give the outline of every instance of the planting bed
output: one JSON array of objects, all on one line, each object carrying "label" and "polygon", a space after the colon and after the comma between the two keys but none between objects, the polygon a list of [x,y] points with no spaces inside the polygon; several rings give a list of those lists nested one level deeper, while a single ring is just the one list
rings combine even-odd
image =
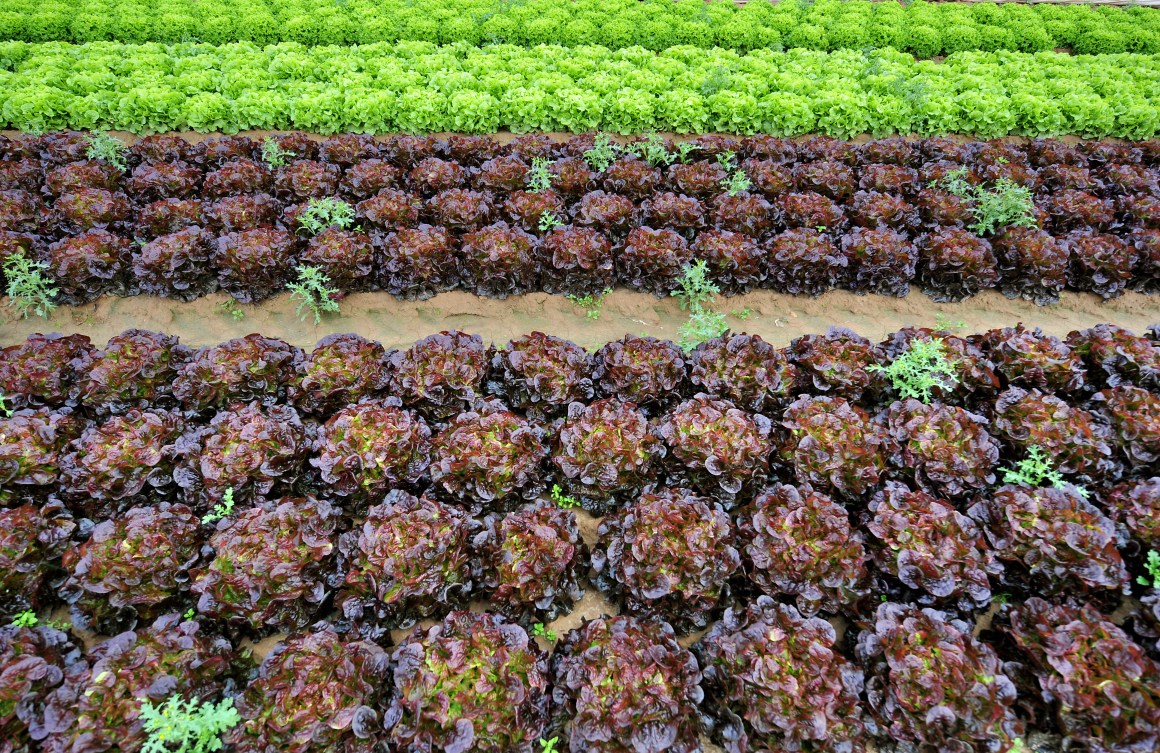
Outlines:
[{"label": "planting bed", "polygon": [[[941,750],[1008,750],[1020,739],[1112,750],[1147,750],[1157,745],[1160,643],[1145,555],[1155,545],[1160,456],[1160,337],[1101,324],[1056,337],[1019,327],[968,334],[907,327],[875,343],[847,330],[803,335],[780,349],[755,336],[729,335],[684,352],[669,341],[629,336],[592,350],[536,332],[496,348],[471,335],[445,331],[396,350],[355,335],[330,335],[308,351],[259,334],[192,349],[168,334],[131,329],[99,344],[83,336],[33,336],[0,352],[0,385],[14,414],[0,423],[0,531],[5,617],[27,610],[71,615],[70,635],[48,626],[2,628],[3,678],[27,677],[4,718],[15,747],[65,751],[133,749],[145,739],[136,698],[237,696],[242,722],[225,737],[234,749],[540,750],[539,739],[559,735],[574,750],[625,750],[639,735],[644,749],[700,750],[702,733],[732,749],[858,750],[902,740]],[[952,371],[921,403],[876,370],[931,340],[941,342]],[[1004,472],[1040,450],[1051,460],[1058,486],[1004,482]],[[555,641],[530,637],[535,622],[559,633]]]}]

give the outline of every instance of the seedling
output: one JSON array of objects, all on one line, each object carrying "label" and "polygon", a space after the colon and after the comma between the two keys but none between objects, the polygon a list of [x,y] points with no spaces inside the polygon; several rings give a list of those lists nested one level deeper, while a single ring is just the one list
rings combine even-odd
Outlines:
[{"label": "seedling", "polygon": [[696,149],[696,145],[688,141],[677,143],[677,156],[681,163],[687,163],[692,152]]},{"label": "seedling", "polygon": [[267,166],[273,169],[281,167],[286,164],[287,158],[296,156],[294,152],[286,151],[281,149],[277,140],[273,136],[268,136],[263,142],[261,150],[261,157]]},{"label": "seedling", "polygon": [[670,165],[676,160],[676,156],[669,152],[662,138],[657,133],[650,133],[644,143],[638,145],[641,150],[641,155],[644,160],[653,167],[666,166]]},{"label": "seedling", "polygon": [[527,189],[532,192],[539,193],[551,189],[551,174],[549,168],[552,163],[548,160],[543,158],[534,158],[532,165],[527,174]]},{"label": "seedling", "polygon": [[731,171],[734,169],[736,161],[736,155],[734,151],[730,150],[727,150],[717,155],[717,161],[719,165],[727,171]]},{"label": "seedling", "polygon": [[942,182],[946,190],[958,196],[972,200],[974,204],[971,210],[975,221],[972,229],[977,235],[991,234],[998,228],[1010,225],[1028,227],[1035,227],[1034,207],[1031,190],[1006,178],[1000,178],[992,189],[971,185],[965,178],[967,171],[965,167],[947,173]]},{"label": "seedling", "polygon": [[10,418],[14,413],[13,408],[8,405],[8,398],[0,389],[0,413],[6,418]]},{"label": "seedling", "polygon": [[216,504],[211,512],[202,517],[202,524],[208,524],[213,523],[232,514],[234,507],[234,490],[228,487],[224,493],[222,502]]},{"label": "seedling", "polygon": [[961,330],[967,326],[966,322],[962,320],[952,323],[943,313],[936,313],[935,318],[935,329],[945,331]]},{"label": "seedling", "polygon": [[195,610],[193,608],[189,608],[183,615],[183,619],[187,621],[193,620],[196,614]]},{"label": "seedling", "polygon": [[233,298],[230,298],[218,304],[218,308],[226,315],[235,321],[242,321],[245,316],[244,312]]},{"label": "seedling", "polygon": [[719,337],[728,330],[725,315],[714,311],[705,309],[692,312],[689,318],[679,329],[678,344],[686,351],[690,351],[706,341]]},{"label": "seedling", "polygon": [[53,300],[60,290],[53,286],[54,280],[47,276],[48,266],[44,263],[29,259],[21,249],[4,260],[3,269],[7,282],[7,294],[9,298],[9,305],[15,308],[23,318],[28,318],[30,312],[45,318],[57,307]]},{"label": "seedling", "polygon": [[127,165],[124,159],[125,145],[119,140],[105,133],[95,132],[89,136],[89,143],[85,156],[90,159],[99,159],[122,171],[127,170]]},{"label": "seedling", "polygon": [[1002,469],[1004,483],[1034,487],[1044,486],[1045,482],[1054,488],[1064,490],[1074,490],[1086,499],[1091,495],[1084,487],[1067,483],[1060,472],[1053,467],[1041,448],[1036,445],[1032,445],[1027,448],[1027,457],[1017,462],[1015,467]]},{"label": "seedling", "polygon": [[571,294],[567,295],[567,299],[586,311],[586,317],[591,320],[596,320],[600,318],[603,299],[612,292],[611,288],[605,288],[600,294],[586,294],[582,296]]},{"label": "seedling", "polygon": [[39,623],[37,615],[32,610],[26,610],[17,614],[10,624],[15,627],[36,627]]},{"label": "seedling", "polygon": [[303,314],[304,308],[313,315],[315,325],[320,324],[322,313],[338,313],[340,309],[339,303],[335,298],[340,292],[337,288],[331,287],[331,279],[319,268],[315,266],[305,265],[298,268],[298,281],[287,285],[287,289],[291,292],[291,298],[299,300],[296,312],[303,321],[307,317]]},{"label": "seedling", "polygon": [[742,321],[746,321],[753,315],[753,311],[749,307],[732,310],[731,315],[735,318]]},{"label": "seedling", "polygon": [[743,170],[737,169],[730,174],[726,179],[722,181],[721,186],[730,197],[736,197],[752,188],[752,184]]},{"label": "seedling", "polygon": [[618,147],[612,142],[607,134],[601,132],[596,135],[592,148],[584,152],[584,159],[595,172],[603,172],[615,161],[618,155]]},{"label": "seedling", "polygon": [[555,631],[546,628],[543,623],[536,623],[533,627],[533,635],[537,637],[541,637],[550,642],[554,642],[557,636]]},{"label": "seedling", "polygon": [[564,495],[561,488],[558,484],[554,484],[551,489],[550,495],[553,503],[562,508],[575,508],[579,506],[579,502],[574,497]]},{"label": "seedling", "polygon": [[909,344],[906,350],[885,367],[875,363],[868,367],[869,371],[886,374],[902,399],[915,398],[927,403],[932,399],[932,390],[936,387],[948,389],[957,384],[959,380],[946,356],[944,342],[939,339],[928,340],[914,339]]},{"label": "seedling", "polygon": [[541,738],[538,740],[541,747],[541,753],[559,753],[556,747],[555,747],[559,740],[558,736],[547,740]]},{"label": "seedling", "polygon": [[695,263],[685,266],[682,276],[679,281],[679,289],[671,292],[671,295],[679,298],[680,305],[683,310],[695,311],[702,308],[716,296],[720,291],[719,287],[709,278],[707,262],[698,259]]},{"label": "seedling", "polygon": [[184,700],[175,693],[161,707],[156,707],[147,699],[143,699],[140,716],[145,731],[149,736],[141,749],[141,753],[209,753],[223,749],[220,735],[238,724],[241,720],[231,698],[225,698],[216,705],[209,702],[200,702],[196,699]]},{"label": "seedling", "polygon": [[53,620],[51,618],[44,623],[49,627],[63,632],[71,628],[71,624],[68,620],[62,619]]},{"label": "seedling", "polygon": [[547,233],[564,224],[553,212],[548,211],[541,214],[538,226],[539,230],[543,233]]},{"label": "seedling", "polygon": [[343,230],[354,224],[355,216],[355,210],[349,203],[332,197],[317,199],[311,199],[308,203],[307,208],[298,217],[299,228],[314,235],[331,226],[336,226]]},{"label": "seedling", "polygon": [[1147,576],[1139,576],[1137,582],[1141,585],[1146,586],[1150,586],[1155,589],[1160,589],[1160,552],[1151,549],[1148,553],[1145,564],[1145,568],[1148,574]]}]

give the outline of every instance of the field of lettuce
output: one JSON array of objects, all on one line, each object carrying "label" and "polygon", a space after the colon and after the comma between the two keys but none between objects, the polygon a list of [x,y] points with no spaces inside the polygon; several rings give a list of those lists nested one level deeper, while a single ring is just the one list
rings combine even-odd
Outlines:
[{"label": "field of lettuce", "polygon": [[[664,0],[86,0],[0,3],[0,139],[0,753],[1150,753],[1160,749],[1160,241],[1160,9],[1013,3]],[[791,308],[838,297],[905,304],[913,321],[884,337],[864,338],[837,314],[816,331],[765,320],[772,295]],[[489,306],[571,306],[556,327],[487,341],[468,325],[485,297]],[[978,327],[947,318],[1006,296],[1032,316]],[[588,347],[611,293],[625,301],[624,328]],[[107,301],[145,299],[156,317],[119,324]],[[682,322],[663,338],[647,335],[666,300]],[[264,310],[282,299],[304,327],[280,327]],[[390,313],[413,307],[402,345]]]}]

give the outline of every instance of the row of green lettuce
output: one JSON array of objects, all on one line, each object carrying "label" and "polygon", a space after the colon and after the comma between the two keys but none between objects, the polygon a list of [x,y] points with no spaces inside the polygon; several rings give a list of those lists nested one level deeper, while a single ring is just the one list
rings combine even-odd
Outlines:
[{"label": "row of green lettuce", "polygon": [[649,131],[856,135],[972,133],[985,138],[1010,134],[1148,138],[1160,131],[1160,55],[1074,56],[1054,53],[960,52],[936,64],[893,50],[820,52],[759,50],[744,54],[715,48],[677,47],[658,53],[636,48],[437,45],[415,42],[353,46],[306,47],[290,43],[261,47],[246,43],[220,45],[29,44],[0,42],[0,119],[4,127],[33,132],[60,129],[116,129],[140,133],[186,130],[231,132],[248,129],[299,129],[318,132],[380,132],[607,131],[632,134]]},{"label": "row of green lettuce", "polygon": [[1025,3],[942,3],[853,0],[788,0],[777,3],[755,0],[739,7],[729,0],[437,0],[101,0],[0,0],[0,40],[33,42],[66,41],[77,43],[100,41],[180,43],[194,41],[217,44],[242,40],[266,45],[284,41],[315,45],[411,41],[532,46],[548,43],[570,46],[597,45],[618,49],[639,45],[655,51],[678,45],[725,48],[738,50],[800,48],[826,51],[891,46],[923,58],[966,50],[1038,52],[1066,46],[1081,54],[1160,53],[1160,10]]}]

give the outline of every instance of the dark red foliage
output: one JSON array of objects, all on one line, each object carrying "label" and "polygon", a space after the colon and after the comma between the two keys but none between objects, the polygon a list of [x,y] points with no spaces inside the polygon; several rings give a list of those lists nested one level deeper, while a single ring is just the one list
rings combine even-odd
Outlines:
[{"label": "dark red foliage", "polygon": [[1096,750],[1120,751],[1151,750],[1160,744],[1160,666],[1152,659],[1119,628],[1090,606],[1053,605],[1039,598],[1031,598],[1024,604],[1012,610],[1010,632],[1036,675],[1042,699],[1049,704],[1064,735],[1064,744]]},{"label": "dark red foliage", "polygon": [[587,511],[599,514],[651,488],[655,481],[659,464],[666,454],[665,446],[653,431],[646,417],[630,403],[623,403],[615,397],[596,401],[585,407],[582,403],[570,404],[566,418],[556,431],[551,460],[561,475],[560,480],[567,493],[577,495]]},{"label": "dark red foliage", "polygon": [[463,286],[477,295],[504,298],[529,292],[534,289],[538,276],[536,260],[536,239],[522,230],[510,227],[506,222],[501,221],[482,229],[463,235],[460,253]]},{"label": "dark red foliage", "polygon": [[544,237],[540,253],[541,287],[547,293],[577,295],[598,294],[614,284],[614,264],[612,243],[600,232],[593,228],[569,226],[555,229]]},{"label": "dark red foliage", "polygon": [[999,278],[996,257],[989,242],[963,229],[950,228],[920,237],[916,242],[919,252],[918,279],[924,291],[934,300],[941,303],[962,300],[977,293],[981,289],[995,287]]},{"label": "dark red foliage", "polygon": [[867,738],[876,728],[864,715],[860,701],[864,676],[837,649],[837,633],[827,621],[816,617],[803,617],[794,607],[777,603],[763,595],[746,609],[729,608],[724,616],[694,648],[704,673],[707,705],[716,722],[715,737],[728,753],[744,753],[751,750],[808,750],[823,753],[863,753]]},{"label": "dark red foliage", "polygon": [[705,224],[705,209],[701,202],[694,197],[667,192],[663,192],[650,196],[641,203],[641,220],[652,227],[668,227],[686,231],[698,229]]},{"label": "dark red foliage", "polygon": [[219,198],[223,196],[270,191],[273,183],[272,175],[267,167],[250,159],[242,158],[224,163],[219,168],[206,173],[202,188],[202,194],[207,198]]},{"label": "dark red foliage", "polygon": [[771,426],[766,416],[748,414],[727,400],[717,399],[705,394],[698,395],[678,405],[657,427],[657,433],[668,445],[671,471],[674,478],[686,479],[699,491],[727,505],[735,500],[743,491],[763,482],[768,474],[769,436]]},{"label": "dark red foliage", "polygon": [[799,163],[792,169],[797,189],[802,192],[814,192],[838,201],[844,201],[852,195],[855,189],[855,180],[853,170],[845,164],[838,162],[823,160]]},{"label": "dark red foliage", "polygon": [[285,397],[287,388],[300,375],[304,356],[302,351],[280,339],[263,337],[259,334],[252,334],[213,346],[198,349],[189,361],[181,366],[173,382],[173,394],[187,410],[199,412],[223,407],[232,402],[258,400],[267,406]]},{"label": "dark red foliage", "polygon": [[921,190],[914,199],[914,203],[918,207],[921,219],[926,226],[933,229],[937,229],[941,227],[950,228],[961,228],[972,219],[972,206],[969,200],[951,193],[942,189],[932,187]]},{"label": "dark red foliage", "polygon": [[370,239],[366,233],[344,230],[332,225],[314,237],[308,242],[299,259],[299,264],[317,267],[330,278],[331,284],[342,292],[355,292],[370,289],[374,282],[374,273],[375,252]]},{"label": "dark red foliage", "polygon": [[631,335],[626,335],[623,339],[607,343],[594,354],[593,378],[601,394],[615,397],[648,408],[661,409],[679,398],[685,375],[685,361],[683,352],[671,341]]},{"label": "dark red foliage", "polygon": [[451,189],[458,188],[465,184],[466,173],[459,164],[434,157],[428,157],[419,162],[408,174],[408,182],[413,189],[422,195],[429,196]]},{"label": "dark red foliage", "polygon": [[573,208],[574,220],[578,225],[595,228],[610,236],[623,237],[636,223],[637,210],[632,201],[627,197],[598,190],[585,194]]},{"label": "dark red foliage", "polygon": [[[934,330],[930,328],[905,327],[892,335],[879,346],[888,360],[895,360],[910,350],[914,341],[936,342],[953,374],[953,378],[939,377],[940,384],[932,386],[930,394],[934,399],[950,403],[978,406],[979,412],[985,412],[991,399],[999,391],[1001,384],[985,352],[973,340],[954,335],[945,330]],[[892,395],[895,391],[892,384],[886,390]]]},{"label": "dark red foliage", "polygon": [[689,381],[700,390],[713,396],[730,400],[743,410],[773,416],[789,402],[799,379],[798,369],[789,360],[784,353],[763,340],[759,335],[727,334],[698,345],[689,355]]},{"label": "dark red foliage", "polygon": [[820,611],[838,612],[851,605],[866,592],[868,554],[864,547],[862,536],[852,525],[848,514],[843,507],[806,484],[799,487],[776,483],[761,493],[738,514],[737,526],[739,545],[747,578],[764,594],[775,597],[785,595],[794,597],[799,610],[808,616]]},{"label": "dark red foliage", "polygon": [[[203,175],[199,169],[181,161],[166,162],[145,162],[135,167],[125,187],[128,194],[134,201],[141,203],[170,198],[184,199],[192,197],[196,191]],[[101,187],[112,188],[106,185]]]},{"label": "dark red foliage", "polygon": [[160,236],[140,247],[133,255],[132,272],[143,293],[189,301],[198,298],[216,290],[218,280],[210,263],[212,248],[212,237],[199,227],[190,227],[177,232]]},{"label": "dark red foliage", "polygon": [[85,621],[104,632],[110,626],[126,620],[132,626],[137,619],[151,620],[169,611],[179,611],[189,588],[188,571],[199,563],[203,538],[200,521],[186,505],[163,503],[155,506],[134,507],[115,517],[97,524],[87,542],[64,552],[62,566],[69,576],[61,589],[61,596],[83,615]]},{"label": "dark red foliage", "polygon": [[[601,176],[601,187],[611,193],[625,196],[638,201],[654,193],[662,181],[661,172],[647,163],[634,157],[623,157],[612,163]],[[698,191],[692,190],[674,182],[675,187],[680,194],[700,195]],[[670,182],[673,174],[670,170]]]},{"label": "dark red foliage", "polygon": [[16,753],[39,750],[39,743],[48,731],[45,724],[45,707],[47,698],[70,677],[84,672],[86,668],[80,651],[65,633],[47,626],[32,628],[7,626],[0,629],[0,727],[4,732],[4,750]]},{"label": "dark red foliage", "polygon": [[845,229],[846,217],[843,208],[832,200],[817,193],[806,192],[804,193],[789,193],[778,197],[776,204],[781,213],[784,224],[791,228],[807,228],[839,233]]},{"label": "dark red foliage", "polygon": [[1155,391],[1160,389],[1160,342],[1136,335],[1121,327],[1109,324],[1097,324],[1093,328],[1070,332],[1065,341],[1088,367],[1088,381],[1098,387],[1130,384]]},{"label": "dark red foliage", "polygon": [[530,163],[533,159],[538,158],[552,160],[557,154],[558,145],[546,134],[538,133],[526,133],[514,137],[508,146],[511,153],[517,155],[526,162]]},{"label": "dark red foliage", "polygon": [[577,157],[563,157],[555,161],[549,168],[552,188],[564,195],[574,198],[590,191],[594,188],[597,175],[589,167],[584,159]]},{"label": "dark red foliage", "polygon": [[837,247],[830,235],[812,228],[794,228],[777,235],[768,242],[767,256],[769,285],[776,291],[796,295],[818,296],[837,285],[847,277],[848,259]]},{"label": "dark red foliage", "polygon": [[288,384],[287,398],[302,412],[324,416],[335,412],[346,406],[381,394],[389,383],[386,364],[388,353],[381,344],[352,333],[328,335],[320,340],[310,355],[305,357],[298,376]]},{"label": "dark red foliage", "polygon": [[1078,393],[1085,385],[1085,370],[1082,360],[1070,347],[1058,338],[1045,334],[1038,328],[1030,331],[1020,324],[1013,328],[994,329],[974,339],[984,348],[996,371],[1007,385],[1071,394]]},{"label": "dark red foliage", "polygon": [[868,368],[873,365],[883,365],[886,356],[880,348],[851,330],[841,327],[830,327],[824,335],[804,335],[793,340],[787,350],[787,354],[799,371],[801,386],[812,392],[825,393],[843,397],[856,402],[869,390],[877,387],[881,378],[873,374]]},{"label": "dark red foliage", "polygon": [[755,238],[760,238],[769,232],[774,226],[774,210],[771,204],[760,196],[746,193],[736,195],[722,194],[713,199],[712,204],[711,223],[719,230],[738,232]]},{"label": "dark red foliage", "polygon": [[451,189],[442,192],[429,199],[426,205],[426,212],[434,223],[458,232],[468,232],[479,229],[489,224],[497,210],[493,196],[488,193],[462,189]]},{"label": "dark red foliage", "polygon": [[699,739],[702,724],[696,707],[703,699],[700,670],[693,654],[679,645],[668,623],[642,623],[630,615],[594,619],[564,636],[552,658],[552,689],[553,729],[559,729],[565,750],[598,753],[696,753],[702,749]]},{"label": "dark red foliage", "polygon": [[333,566],[337,510],[324,500],[286,498],[274,502],[262,502],[220,522],[208,543],[212,558],[207,565],[190,571],[192,595],[197,598],[197,612],[259,633],[301,629],[314,619],[334,584]]},{"label": "dark red foliage", "polygon": [[632,289],[651,293],[658,296],[668,296],[672,290],[676,289],[684,268],[692,262],[693,255],[686,240],[673,230],[665,229],[656,230],[646,227],[637,227],[630,231],[616,259],[616,265],[619,282]]},{"label": "dark red foliage", "polygon": [[346,575],[335,603],[345,619],[351,620],[356,631],[373,638],[381,637],[387,629],[412,626],[419,619],[442,615],[466,603],[481,575],[472,542],[482,530],[482,525],[462,509],[424,497],[420,499],[400,490],[393,490],[384,497],[382,503],[370,508],[361,527],[342,535],[338,543]]},{"label": "dark red foliage", "polygon": [[1068,280],[1070,246],[1035,228],[1008,226],[991,239],[993,250],[997,257],[1000,275],[999,289],[1009,298],[1020,297],[1040,305],[1055,303]]},{"label": "dark red foliage", "polygon": [[98,414],[123,412],[131,408],[175,407],[173,384],[180,370],[186,367],[192,352],[188,347],[179,343],[178,337],[145,330],[131,329],[110,338],[103,350],[87,352],[72,362],[71,367],[78,376],[72,396],[89,410]]},{"label": "dark red foliage", "polygon": [[1022,455],[1032,446],[1038,446],[1056,470],[1084,482],[1115,477],[1119,470],[1109,443],[1111,433],[1109,427],[1099,421],[1090,412],[1067,404],[1059,398],[1036,389],[1028,390],[1018,387],[1011,387],[997,396],[990,431]]},{"label": "dark red foliage", "polygon": [[677,192],[704,199],[708,199],[722,192],[722,184],[728,176],[727,170],[715,161],[704,160],[685,164],[675,164],[668,169],[668,183]]},{"label": "dark red foliage", "polygon": [[30,192],[16,189],[0,190],[0,227],[12,231],[37,233],[40,229],[42,224],[48,220],[48,212],[43,203]]},{"label": "dark red foliage", "polygon": [[809,483],[847,497],[857,498],[877,485],[885,471],[886,462],[885,451],[887,439],[881,427],[871,422],[865,411],[839,397],[815,397],[803,395],[787,407],[780,424],[785,430],[778,451],[779,457],[794,473],[799,483]]},{"label": "dark red foliage", "polygon": [[754,241],[744,234],[725,230],[708,230],[698,234],[691,248],[692,255],[697,259],[706,261],[710,276],[724,294],[735,294],[747,292],[762,283],[768,275],[764,252]]},{"label": "dark red foliage", "polygon": [[[60,558],[77,526],[73,519],[58,501],[50,501],[43,504],[29,503],[10,508],[0,508],[0,616],[6,620],[25,610],[36,610],[50,603],[55,596],[55,590],[50,591]],[[5,679],[0,679],[0,699],[4,698]],[[6,730],[4,718],[0,713],[0,725]],[[7,678],[5,671],[0,668],[0,678]]]},{"label": "dark red foliage", "polygon": [[909,232],[918,227],[920,222],[920,215],[915,207],[900,197],[875,191],[857,191],[850,203],[850,219],[856,224],[866,228],[874,228],[882,226],[901,232]]},{"label": "dark red foliage", "polygon": [[193,159],[197,148],[187,140],[175,134],[151,134],[128,146],[128,153],[144,162],[169,162],[177,160],[187,161]]},{"label": "dark red foliage", "polygon": [[66,305],[77,305],[90,302],[103,295],[124,295],[128,290],[127,274],[131,263],[131,245],[126,239],[98,229],[87,231],[52,244],[48,248],[48,275],[60,289],[57,302]]},{"label": "dark red foliage", "polygon": [[1041,187],[1048,190],[1069,189],[1083,191],[1090,191],[1098,188],[1098,182],[1087,168],[1076,165],[1059,163],[1042,166],[1039,171],[1039,182]]},{"label": "dark red foliage", "polygon": [[987,419],[958,407],[952,407],[939,403],[925,404],[911,397],[891,405],[885,415],[885,427],[890,438],[889,461],[896,468],[894,474],[911,482],[921,489],[941,497],[961,498],[981,492],[995,482],[995,471],[999,458],[999,443],[986,431]]},{"label": "dark red foliage", "polygon": [[867,229],[859,227],[842,236],[840,246],[841,256],[845,259],[847,267],[844,280],[854,292],[903,297],[909,293],[909,281],[913,278],[918,257],[917,250],[905,235],[885,227]]},{"label": "dark red foliage", "polygon": [[249,137],[235,135],[210,138],[194,146],[195,159],[202,162],[208,167],[217,167],[236,159],[250,159],[257,156],[258,145]]},{"label": "dark red foliage", "polygon": [[70,399],[70,393],[78,377],[74,362],[84,362],[93,349],[90,339],[84,335],[77,334],[65,336],[55,333],[46,335],[37,333],[29,336],[22,343],[0,349],[0,390],[4,395],[5,408],[14,410],[45,405],[56,407],[64,406]]},{"label": "dark red foliage", "polygon": [[490,349],[484,347],[481,337],[454,331],[444,331],[418,341],[410,348],[392,353],[389,360],[391,376],[391,393],[401,398],[404,404],[436,419],[445,419],[457,414],[483,394],[483,386],[491,356]]},{"label": "dark red foliage", "polygon": [[370,198],[356,204],[356,215],[370,224],[386,229],[394,229],[409,228],[418,225],[422,204],[416,196],[401,190],[383,189]]},{"label": "dark red foliage", "polygon": [[865,191],[875,191],[897,194],[912,195],[920,186],[917,170],[896,164],[881,164],[873,163],[862,165],[859,170],[858,189]]},{"label": "dark red foliage", "polygon": [[395,696],[386,717],[394,723],[389,736],[396,750],[429,751],[477,751],[481,753],[538,753],[542,748],[539,741],[546,733],[549,709],[548,659],[523,628],[491,614],[457,611],[429,629],[416,628],[393,652]]},{"label": "dark red foliage", "polygon": [[582,579],[588,564],[588,550],[581,537],[575,513],[540,499],[506,516],[490,515],[484,520],[488,532],[480,544],[485,567],[485,585],[491,590],[490,601],[511,617],[549,621],[569,610],[584,594]]},{"label": "dark red foliage", "polygon": [[345,133],[329,137],[319,144],[317,156],[324,161],[334,163],[344,167],[348,167],[357,162],[378,156],[378,149],[373,137],[368,134],[352,133]]},{"label": "dark red foliage", "polygon": [[1111,441],[1130,470],[1142,472],[1160,472],[1160,396],[1138,387],[1122,385],[1101,391],[1093,397],[1094,407],[1111,429]]},{"label": "dark red foliage", "polygon": [[176,232],[187,227],[200,226],[204,220],[202,202],[197,199],[163,199],[144,206],[138,213],[133,234],[143,238],[151,238]]},{"label": "dark red foliage", "polygon": [[9,418],[0,418],[0,504],[9,505],[23,497],[53,491],[60,475],[60,465],[67,445],[84,431],[87,423],[67,409],[53,410],[41,408],[36,410],[19,411]]},{"label": "dark red foliage", "polygon": [[488,191],[505,194],[522,189],[526,184],[529,165],[518,156],[509,154],[492,158],[485,161],[479,166],[479,170],[473,176],[473,186],[478,190]]},{"label": "dark red foliage", "polygon": [[503,204],[504,211],[513,223],[525,231],[534,234],[538,232],[541,220],[547,213],[557,218],[565,215],[565,206],[563,201],[557,194],[550,190],[535,192],[518,190],[513,192]]},{"label": "dark red foliage", "polygon": [[[55,197],[78,189],[93,188],[114,191],[119,187],[121,175],[119,171],[110,165],[95,161],[71,162],[48,171],[43,177],[45,191]],[[168,165],[164,167],[176,167]]]},{"label": "dark red foliage", "polygon": [[370,159],[358,163],[346,170],[341,182],[341,188],[343,192],[352,197],[359,199],[364,199],[374,195],[385,189],[394,189],[400,186],[402,173],[398,168],[385,161],[377,159]]},{"label": "dark red foliage", "polygon": [[1101,179],[1110,192],[1121,193],[1143,193],[1156,194],[1158,189],[1157,180],[1154,170],[1150,170],[1142,165],[1128,164],[1121,164],[1117,165],[1109,165],[1099,172]]},{"label": "dark red foliage", "polygon": [[1160,475],[1144,480],[1126,482],[1104,489],[1102,493],[1103,508],[1109,511],[1109,516],[1126,526],[1130,536],[1148,548],[1160,548]]},{"label": "dark red foliage", "polygon": [[363,753],[385,747],[386,733],[382,715],[390,690],[390,661],[386,651],[370,641],[342,640],[330,626],[317,631],[292,637],[276,646],[263,662],[256,676],[236,702],[242,723],[225,733],[231,750],[243,753],[333,751],[337,753]]},{"label": "dark red foliage", "polygon": [[286,284],[291,280],[296,261],[296,245],[294,237],[284,230],[271,228],[260,228],[238,232],[232,232],[220,237],[212,257],[213,263],[218,272],[220,287],[241,303],[259,302],[285,289]]},{"label": "dark red foliage", "polygon": [[741,152],[756,159],[767,159],[776,164],[781,163],[792,162],[797,159],[797,144],[792,139],[776,137],[764,134],[759,134],[745,138]]},{"label": "dark red foliage", "polygon": [[1061,233],[1076,229],[1106,230],[1115,218],[1112,203],[1085,191],[1070,189],[1055,190],[1044,197],[1041,206],[1050,216],[1051,227],[1057,232]]},{"label": "dark red foliage", "polygon": [[497,156],[501,153],[502,149],[500,144],[489,136],[453,134],[439,144],[439,148],[455,161],[471,166],[478,166],[482,162]]},{"label": "dark red foliage", "polygon": [[572,401],[587,402],[592,399],[594,392],[591,375],[593,365],[591,358],[583,348],[569,341],[539,332],[533,332],[508,343],[506,347],[495,352],[491,364],[491,373],[487,382],[487,391],[500,397],[512,408],[526,413],[531,417],[547,417],[561,414]]},{"label": "dark red foliage", "polygon": [[288,202],[298,202],[313,198],[321,198],[335,195],[342,172],[337,165],[310,160],[296,160],[278,169],[274,177],[274,194],[278,199]]},{"label": "dark red foliage", "polygon": [[1070,259],[1069,284],[1079,290],[1089,290],[1102,296],[1105,300],[1118,297],[1126,291],[1132,279],[1132,270],[1136,260],[1136,248],[1115,235],[1095,233],[1089,230],[1078,230],[1067,234],[1061,241],[1069,253]]},{"label": "dark red foliage", "polygon": [[438,292],[454,289],[459,286],[461,280],[457,250],[458,244],[455,238],[444,228],[423,224],[415,228],[400,228],[387,237],[384,248],[380,285],[390,293],[407,298],[426,298]]},{"label": "dark red foliage", "polygon": [[762,194],[767,200],[774,201],[780,196],[793,191],[794,187],[791,167],[769,160],[747,159],[741,164],[741,168],[751,183],[751,189]]},{"label": "dark red foliage", "polygon": [[131,211],[129,200],[123,193],[94,188],[79,188],[62,195],[54,202],[53,213],[57,222],[68,232],[81,232],[98,228],[103,229],[129,218]]},{"label": "dark red foliage", "polygon": [[918,744],[919,750],[967,753],[974,751],[1009,751],[1024,732],[1024,724],[1015,714],[1016,688],[992,647],[973,638],[971,625],[929,608],[923,609],[892,603],[880,604],[874,622],[859,634],[856,653],[868,672],[866,688],[870,709],[889,738]]}]

